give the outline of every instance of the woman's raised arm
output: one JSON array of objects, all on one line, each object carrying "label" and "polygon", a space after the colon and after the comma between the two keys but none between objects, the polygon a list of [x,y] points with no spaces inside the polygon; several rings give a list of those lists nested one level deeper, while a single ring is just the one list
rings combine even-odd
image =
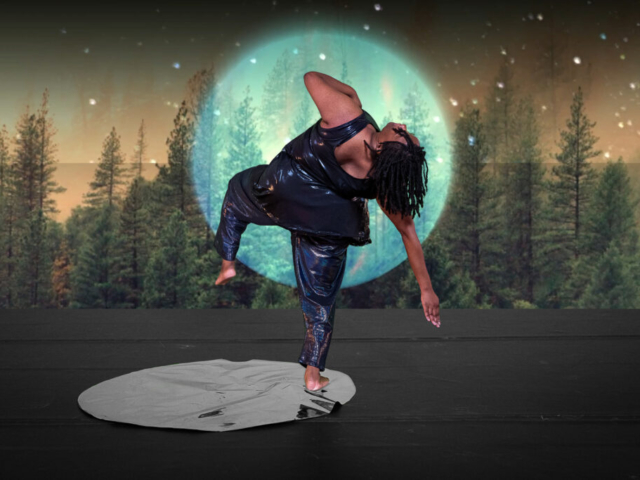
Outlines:
[{"label": "woman's raised arm", "polygon": [[348,121],[362,113],[361,104],[356,92],[353,88],[327,75],[317,72],[307,72],[304,76],[304,82],[307,89],[318,109],[323,120],[328,124],[333,125],[339,125]]}]

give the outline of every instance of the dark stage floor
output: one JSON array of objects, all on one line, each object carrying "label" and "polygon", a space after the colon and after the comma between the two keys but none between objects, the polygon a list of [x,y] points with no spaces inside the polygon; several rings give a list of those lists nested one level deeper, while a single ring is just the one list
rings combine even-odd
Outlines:
[{"label": "dark stage floor", "polygon": [[296,362],[302,346],[304,327],[301,310],[148,310],[0,311],[1,447],[0,478],[286,478],[557,479],[640,479],[640,325],[638,311],[590,310],[443,310],[440,330],[426,321],[421,310],[338,310],[327,367],[350,375],[358,389],[354,399],[325,417],[222,433],[150,428],[101,421],[84,413],[77,404],[78,394],[98,382],[130,372],[156,366],[220,358],[238,361],[257,359]]}]

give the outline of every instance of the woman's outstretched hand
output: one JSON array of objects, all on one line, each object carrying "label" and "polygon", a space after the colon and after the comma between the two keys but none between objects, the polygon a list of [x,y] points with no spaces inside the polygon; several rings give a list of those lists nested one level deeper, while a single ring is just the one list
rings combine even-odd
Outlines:
[{"label": "woman's outstretched hand", "polygon": [[422,291],[421,296],[421,301],[426,318],[434,325],[439,328],[440,326],[439,299],[433,290],[430,289]]}]

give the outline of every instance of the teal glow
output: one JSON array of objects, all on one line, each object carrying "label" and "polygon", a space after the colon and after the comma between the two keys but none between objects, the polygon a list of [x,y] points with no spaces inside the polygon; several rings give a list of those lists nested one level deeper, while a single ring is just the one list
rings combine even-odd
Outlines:
[{"label": "teal glow", "polygon": [[[427,238],[443,210],[451,177],[450,147],[444,117],[422,73],[413,68],[399,52],[389,50],[353,34],[338,33],[327,29],[296,34],[272,39],[239,60],[236,65],[222,76],[209,94],[196,130],[196,142],[193,152],[193,174],[200,205],[212,230],[217,230],[222,202],[229,180],[235,173],[260,163],[269,163],[287,143],[315,123],[321,116],[303,84],[303,75],[308,71],[319,71],[355,87],[364,109],[372,115],[381,129],[390,121],[404,123],[426,149],[428,164],[428,190],[420,216],[414,219],[418,236],[423,241]],[[361,247],[348,247],[347,268],[342,286],[347,287],[364,283],[388,272],[407,258],[401,236],[373,199],[369,205],[372,244]],[[276,226],[261,226],[250,224],[243,236],[237,259],[261,274],[286,285],[296,286],[289,231]],[[238,111],[248,98],[250,115],[245,115],[256,130],[252,136],[239,131]]]}]

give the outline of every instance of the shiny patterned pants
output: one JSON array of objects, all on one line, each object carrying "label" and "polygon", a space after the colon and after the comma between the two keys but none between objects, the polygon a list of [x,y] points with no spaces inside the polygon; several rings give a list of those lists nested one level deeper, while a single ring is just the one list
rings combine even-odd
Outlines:
[{"label": "shiny patterned pants", "polygon": [[[333,331],[336,299],[345,273],[347,252],[349,244],[345,238],[332,238],[291,231],[291,240],[294,268],[306,331],[304,343],[298,361],[301,365],[318,367],[320,371],[324,371]],[[235,260],[241,237],[250,222],[259,225],[274,225],[273,220],[249,200],[238,183],[231,179],[222,205],[220,223],[213,243],[220,257],[227,260]]]},{"label": "shiny patterned pants", "polygon": [[309,365],[318,367],[320,371],[324,370],[333,330],[334,323],[336,298],[344,276],[345,271],[348,243],[344,240],[333,240],[326,237],[302,235],[292,232],[291,237],[294,267],[306,330],[305,341],[298,362],[305,366]]}]

